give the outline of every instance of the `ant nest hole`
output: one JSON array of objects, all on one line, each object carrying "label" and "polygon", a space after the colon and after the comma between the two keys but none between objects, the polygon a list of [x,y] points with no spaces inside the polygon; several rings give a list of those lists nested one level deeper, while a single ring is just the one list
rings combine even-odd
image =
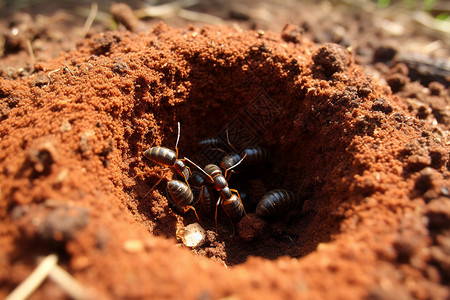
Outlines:
[{"label": "ant nest hole", "polygon": [[[185,50],[182,62],[169,64],[164,60],[154,68],[164,74],[166,81],[155,81],[150,77],[142,76],[136,80],[138,100],[149,101],[144,95],[154,90],[159,91],[158,104],[151,103],[142,110],[154,114],[153,127],[145,129],[144,144],[135,153],[143,158],[140,167],[146,174],[136,186],[138,209],[141,219],[153,234],[177,239],[181,243],[188,239],[194,253],[222,261],[229,265],[243,264],[248,256],[258,256],[271,259],[286,255],[298,258],[315,251],[319,243],[330,241],[332,235],[338,233],[342,217],[335,213],[337,207],[345,201],[348,185],[342,185],[342,177],[350,177],[354,155],[347,150],[355,137],[373,129],[371,120],[362,120],[355,125],[351,112],[373,98],[371,84],[366,77],[359,78],[348,70],[353,67],[350,61],[350,55],[342,46],[326,45],[305,54],[299,46],[287,51],[268,39],[261,39],[252,47],[229,45],[210,53],[202,53],[195,50]],[[244,148],[261,147],[270,153],[270,158],[251,164],[246,163],[247,157],[229,173],[228,188],[238,191],[245,210],[243,218],[231,219],[222,206],[218,206],[216,219],[214,208],[220,196],[219,192],[212,190],[213,208],[208,210],[200,199],[201,189],[192,187],[196,216],[193,209],[185,211],[172,204],[166,187],[167,182],[177,177],[175,170],[157,171],[164,167],[141,156],[147,148],[161,146],[174,150],[177,138],[177,121],[181,126],[178,148],[178,159],[186,157],[203,169],[207,164],[219,164],[229,152],[244,153]],[[263,217],[255,213],[258,203],[267,192],[280,189],[292,192],[297,203],[275,217]],[[195,229],[193,235],[188,225],[200,222],[202,230]],[[200,170],[189,162],[185,162],[193,172]],[[161,177],[165,177],[152,191],[151,188]],[[281,198],[280,202],[283,206],[289,199]]]}]

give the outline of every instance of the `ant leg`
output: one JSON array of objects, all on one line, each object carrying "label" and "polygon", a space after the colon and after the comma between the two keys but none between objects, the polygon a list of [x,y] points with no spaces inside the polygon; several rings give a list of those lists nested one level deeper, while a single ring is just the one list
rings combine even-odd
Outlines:
[{"label": "ant leg", "polygon": [[189,167],[190,166],[186,166],[186,167],[188,170],[190,175],[192,175],[192,173]]},{"label": "ant leg", "polygon": [[227,142],[231,149],[236,153],[237,153],[237,151],[235,147],[231,144],[229,137],[229,132],[228,123],[227,125],[226,132]]},{"label": "ant leg", "polygon": [[190,188],[190,185],[187,178],[184,173],[182,174],[185,181],[188,187]]},{"label": "ant leg", "polygon": [[143,199],[147,198],[147,197],[160,182],[162,181],[163,177],[161,177],[157,182],[157,183],[152,186],[148,192],[144,195]]},{"label": "ant leg", "polygon": [[237,172],[233,170],[232,169],[226,177],[226,179],[227,183],[230,179],[232,173],[237,173]]},{"label": "ant leg", "polygon": [[184,212],[186,212],[190,209],[194,211],[195,214],[197,219],[202,226],[202,222],[198,216],[198,215],[195,208],[192,206],[189,205],[184,208]]},{"label": "ant leg", "polygon": [[163,177],[162,177],[156,182],[158,183],[154,184],[150,190],[151,191],[152,190],[162,181]]},{"label": "ant leg", "polygon": [[[203,190],[202,188],[200,194],[198,198],[192,205],[193,206],[195,206],[199,201],[203,199]],[[203,201],[200,202],[203,203]]]},{"label": "ant leg", "polygon": [[211,150],[219,151],[225,154],[227,154],[227,152],[222,149],[218,148],[211,148]]},{"label": "ant leg", "polygon": [[[186,165],[187,170],[189,171],[189,174],[191,177],[192,173],[190,169],[189,166]],[[183,159],[179,159],[179,160],[184,162],[185,161],[188,159],[184,158]],[[184,178],[184,175],[183,176]]]},{"label": "ant leg", "polygon": [[193,210],[195,214],[197,219],[200,223],[201,225],[202,223],[202,222],[198,216],[198,215],[195,208],[192,206],[186,206],[190,209]]},{"label": "ant leg", "polygon": [[216,204],[215,213],[215,219],[216,233],[218,233],[218,224],[217,219],[218,207],[221,201],[221,196],[220,196]]}]

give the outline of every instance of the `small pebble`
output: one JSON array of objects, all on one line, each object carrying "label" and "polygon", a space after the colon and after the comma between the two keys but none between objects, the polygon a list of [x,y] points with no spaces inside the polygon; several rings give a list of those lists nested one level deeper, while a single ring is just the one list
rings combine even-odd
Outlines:
[{"label": "small pebble", "polygon": [[142,252],[143,251],[145,246],[143,242],[140,240],[132,239],[134,240],[127,240],[123,245],[124,248],[127,252],[134,253]]},{"label": "small pebble", "polygon": [[177,237],[182,241],[185,246],[192,248],[198,247],[204,244],[206,235],[205,231],[201,226],[201,225],[197,223],[192,223],[194,224],[190,224],[183,228],[179,230],[178,234],[177,232]]}]

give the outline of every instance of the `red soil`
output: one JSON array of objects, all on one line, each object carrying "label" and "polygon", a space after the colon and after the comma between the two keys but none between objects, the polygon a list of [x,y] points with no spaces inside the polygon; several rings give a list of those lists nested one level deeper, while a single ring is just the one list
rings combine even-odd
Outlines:
[{"label": "red soil", "polygon": [[[319,47],[286,29],[282,35],[215,27],[173,30],[161,23],[149,33],[104,33],[85,40],[76,49],[54,60],[36,64],[28,76],[14,80],[0,78],[1,115],[0,170],[1,191],[0,216],[2,221],[0,243],[0,297],[4,297],[34,269],[38,255],[57,253],[62,266],[95,295],[105,298],[167,298],[202,299],[232,297],[247,299],[362,299],[448,298],[449,266],[448,147],[441,136],[424,128],[423,123],[410,115],[404,102],[364,74],[345,48],[332,44]],[[233,235],[227,218],[219,217],[219,232],[214,234],[214,219],[203,213],[209,241],[194,252],[176,243],[176,229],[196,221],[194,214],[178,215],[170,210],[163,183],[151,192],[150,187],[162,176],[172,177],[170,172],[151,173],[161,168],[142,157],[148,147],[159,145],[174,148],[177,122],[181,122],[180,157],[186,156],[204,164],[206,155],[196,144],[202,137],[219,135],[228,127],[240,130],[243,143],[266,146],[273,153],[273,163],[262,169],[257,178],[239,177],[235,184],[247,188],[252,202],[267,190],[282,188],[290,189],[306,201],[304,207],[277,220],[262,221],[248,210],[249,215],[236,226],[240,235]],[[33,294],[34,298],[63,298],[65,294],[50,280]]]}]

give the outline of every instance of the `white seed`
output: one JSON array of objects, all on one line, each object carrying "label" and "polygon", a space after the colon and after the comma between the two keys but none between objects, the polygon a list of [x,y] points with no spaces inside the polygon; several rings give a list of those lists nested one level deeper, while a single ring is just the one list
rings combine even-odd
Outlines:
[{"label": "white seed", "polygon": [[190,224],[183,228],[179,230],[177,234],[178,238],[182,241],[185,246],[192,248],[201,246],[205,241],[205,230],[197,223],[192,223],[194,224]]}]

